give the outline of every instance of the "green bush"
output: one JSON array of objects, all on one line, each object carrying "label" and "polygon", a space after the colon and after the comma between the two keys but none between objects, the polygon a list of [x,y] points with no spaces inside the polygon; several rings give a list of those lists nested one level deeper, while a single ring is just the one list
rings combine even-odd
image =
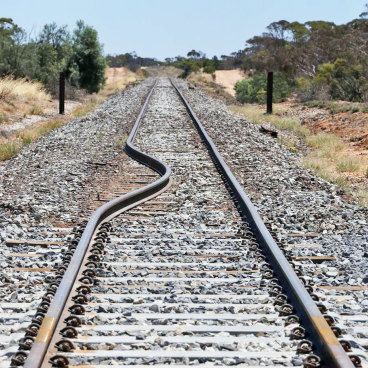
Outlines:
[{"label": "green bush", "polygon": [[183,72],[178,76],[181,78],[186,78],[191,72],[195,72],[200,71],[200,67],[199,63],[194,60],[190,59],[182,59],[177,65],[177,67],[183,69]]},{"label": "green bush", "polygon": [[[296,79],[296,90],[299,98],[301,102],[313,101],[313,102],[317,101],[316,98],[316,84],[310,79],[302,77]],[[319,106],[315,106],[313,107],[317,107]]]},{"label": "green bush", "polygon": [[315,87],[314,95],[312,94],[311,98],[315,98],[316,91],[320,90],[322,88],[328,89],[328,95],[333,99],[357,102],[367,101],[368,95],[368,84],[367,80],[368,74],[368,60],[366,60],[360,64],[352,64],[345,58],[338,58],[332,63],[323,63],[318,67],[318,71],[314,78],[309,83]]},{"label": "green bush", "polygon": [[266,102],[267,94],[266,90],[262,88],[263,89],[258,90],[256,96],[257,102],[260,104],[265,104]]},{"label": "green bush", "polygon": [[[236,83],[235,87],[236,95],[237,100],[242,103],[265,103],[266,101],[267,78],[267,74],[263,73],[255,73],[252,77],[243,80]],[[290,95],[292,91],[293,84],[284,73],[276,72],[273,79],[273,101],[278,102],[285,101]]]},{"label": "green bush", "polygon": [[211,74],[215,73],[216,70],[214,66],[212,65],[208,65],[203,68],[203,72]]}]

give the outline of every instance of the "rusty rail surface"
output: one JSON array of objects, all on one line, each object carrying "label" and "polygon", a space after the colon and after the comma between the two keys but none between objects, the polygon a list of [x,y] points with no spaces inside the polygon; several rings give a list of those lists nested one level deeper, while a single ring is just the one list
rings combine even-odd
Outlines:
[{"label": "rusty rail surface", "polygon": [[343,348],[312,298],[266,227],[253,204],[233,174],[187,101],[183,94],[172,79],[170,79],[173,86],[186,107],[213,160],[225,182],[232,191],[232,195],[235,199],[242,215],[246,218],[252,229],[256,238],[263,249],[267,256],[267,260],[272,266],[274,271],[298,312],[302,323],[311,334],[318,350],[326,366],[330,368],[353,368],[354,366],[350,358]]},{"label": "rusty rail surface", "polygon": [[153,183],[116,198],[101,206],[92,214],[84,231],[69,265],[65,273],[40,327],[38,334],[24,364],[24,368],[38,368],[42,366],[52,337],[78,273],[89,245],[96,230],[99,225],[120,213],[140,203],[144,200],[162,191],[169,185],[169,181],[171,170],[165,163],[149,155],[138,150],[132,143],[156,85],[155,83],[148,95],[126,142],[125,151],[129,156],[159,173],[161,177]]}]

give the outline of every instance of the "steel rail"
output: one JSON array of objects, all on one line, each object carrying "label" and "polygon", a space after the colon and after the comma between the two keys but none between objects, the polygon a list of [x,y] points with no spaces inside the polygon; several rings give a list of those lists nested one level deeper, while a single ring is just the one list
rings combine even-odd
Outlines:
[{"label": "steel rail", "polygon": [[264,250],[268,260],[272,266],[274,272],[278,277],[299,314],[301,321],[311,335],[319,353],[325,365],[332,368],[354,368],[354,365],[348,355],[343,348],[303,284],[267,229],[256,209],[235,177],[214,144],[183,94],[172,79],[169,79],[184,104],[207,148],[213,160],[228,186],[230,187],[242,214],[248,221],[254,233],[257,240]]},{"label": "steel rail", "polygon": [[127,209],[132,207],[160,192],[166,188],[170,182],[171,169],[163,162],[139,150],[133,145],[133,141],[152,95],[156,85],[157,81],[151,89],[127,139],[124,149],[127,154],[137,161],[149,167],[161,175],[159,179],[152,183],[112,200],[98,208],[91,216],[84,231],[69,265],[60,283],[56,293],[50,305],[41,325],[34,343],[25,361],[24,368],[38,368],[42,366],[52,337],[72,288],[79,270],[83,262],[84,257],[95,232],[99,225]]}]

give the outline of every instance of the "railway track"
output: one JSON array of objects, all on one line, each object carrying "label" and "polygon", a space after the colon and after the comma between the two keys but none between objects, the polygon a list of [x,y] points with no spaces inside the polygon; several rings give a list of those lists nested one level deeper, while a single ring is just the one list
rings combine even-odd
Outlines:
[{"label": "railway track", "polygon": [[57,270],[57,276],[51,277],[47,293],[20,346],[8,366],[22,365],[27,368],[56,366],[60,367],[107,366],[175,365],[216,366],[220,365],[263,366],[347,367],[364,366],[365,351],[353,347],[346,334],[338,324],[340,320],[328,314],[323,296],[317,294],[287,250],[277,246],[246,195],[235,179],[178,88],[167,79],[160,79],[151,90],[128,139],[125,152],[137,162],[131,161],[125,178],[128,187],[135,190],[107,202],[96,210],[89,220],[74,230],[74,239]]}]

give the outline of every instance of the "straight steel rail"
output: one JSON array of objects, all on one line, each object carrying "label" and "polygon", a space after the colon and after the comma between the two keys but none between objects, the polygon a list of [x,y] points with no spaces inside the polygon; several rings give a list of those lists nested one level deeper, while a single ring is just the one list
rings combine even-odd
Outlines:
[{"label": "straight steel rail", "polygon": [[233,174],[199,120],[182,93],[173,80],[169,79],[183,102],[218,169],[231,189],[239,205],[242,214],[248,221],[255,235],[257,240],[264,250],[269,261],[291,300],[296,308],[303,324],[311,334],[314,342],[324,362],[324,365],[330,368],[354,368],[354,365],[333,332],[315,303],[299,278],[267,229],[253,204]]},{"label": "straight steel rail", "polygon": [[91,216],[84,231],[69,265],[61,281],[59,286],[40,327],[38,334],[24,364],[24,368],[40,368],[44,363],[45,358],[54,330],[57,325],[71,290],[76,277],[81,266],[89,245],[95,232],[99,225],[127,209],[135,205],[165,189],[169,184],[171,169],[163,162],[145,153],[138,150],[132,143],[156,85],[156,82],[149,93],[126,142],[125,151],[129,156],[159,173],[161,177],[153,183],[116,198],[98,208]]}]

